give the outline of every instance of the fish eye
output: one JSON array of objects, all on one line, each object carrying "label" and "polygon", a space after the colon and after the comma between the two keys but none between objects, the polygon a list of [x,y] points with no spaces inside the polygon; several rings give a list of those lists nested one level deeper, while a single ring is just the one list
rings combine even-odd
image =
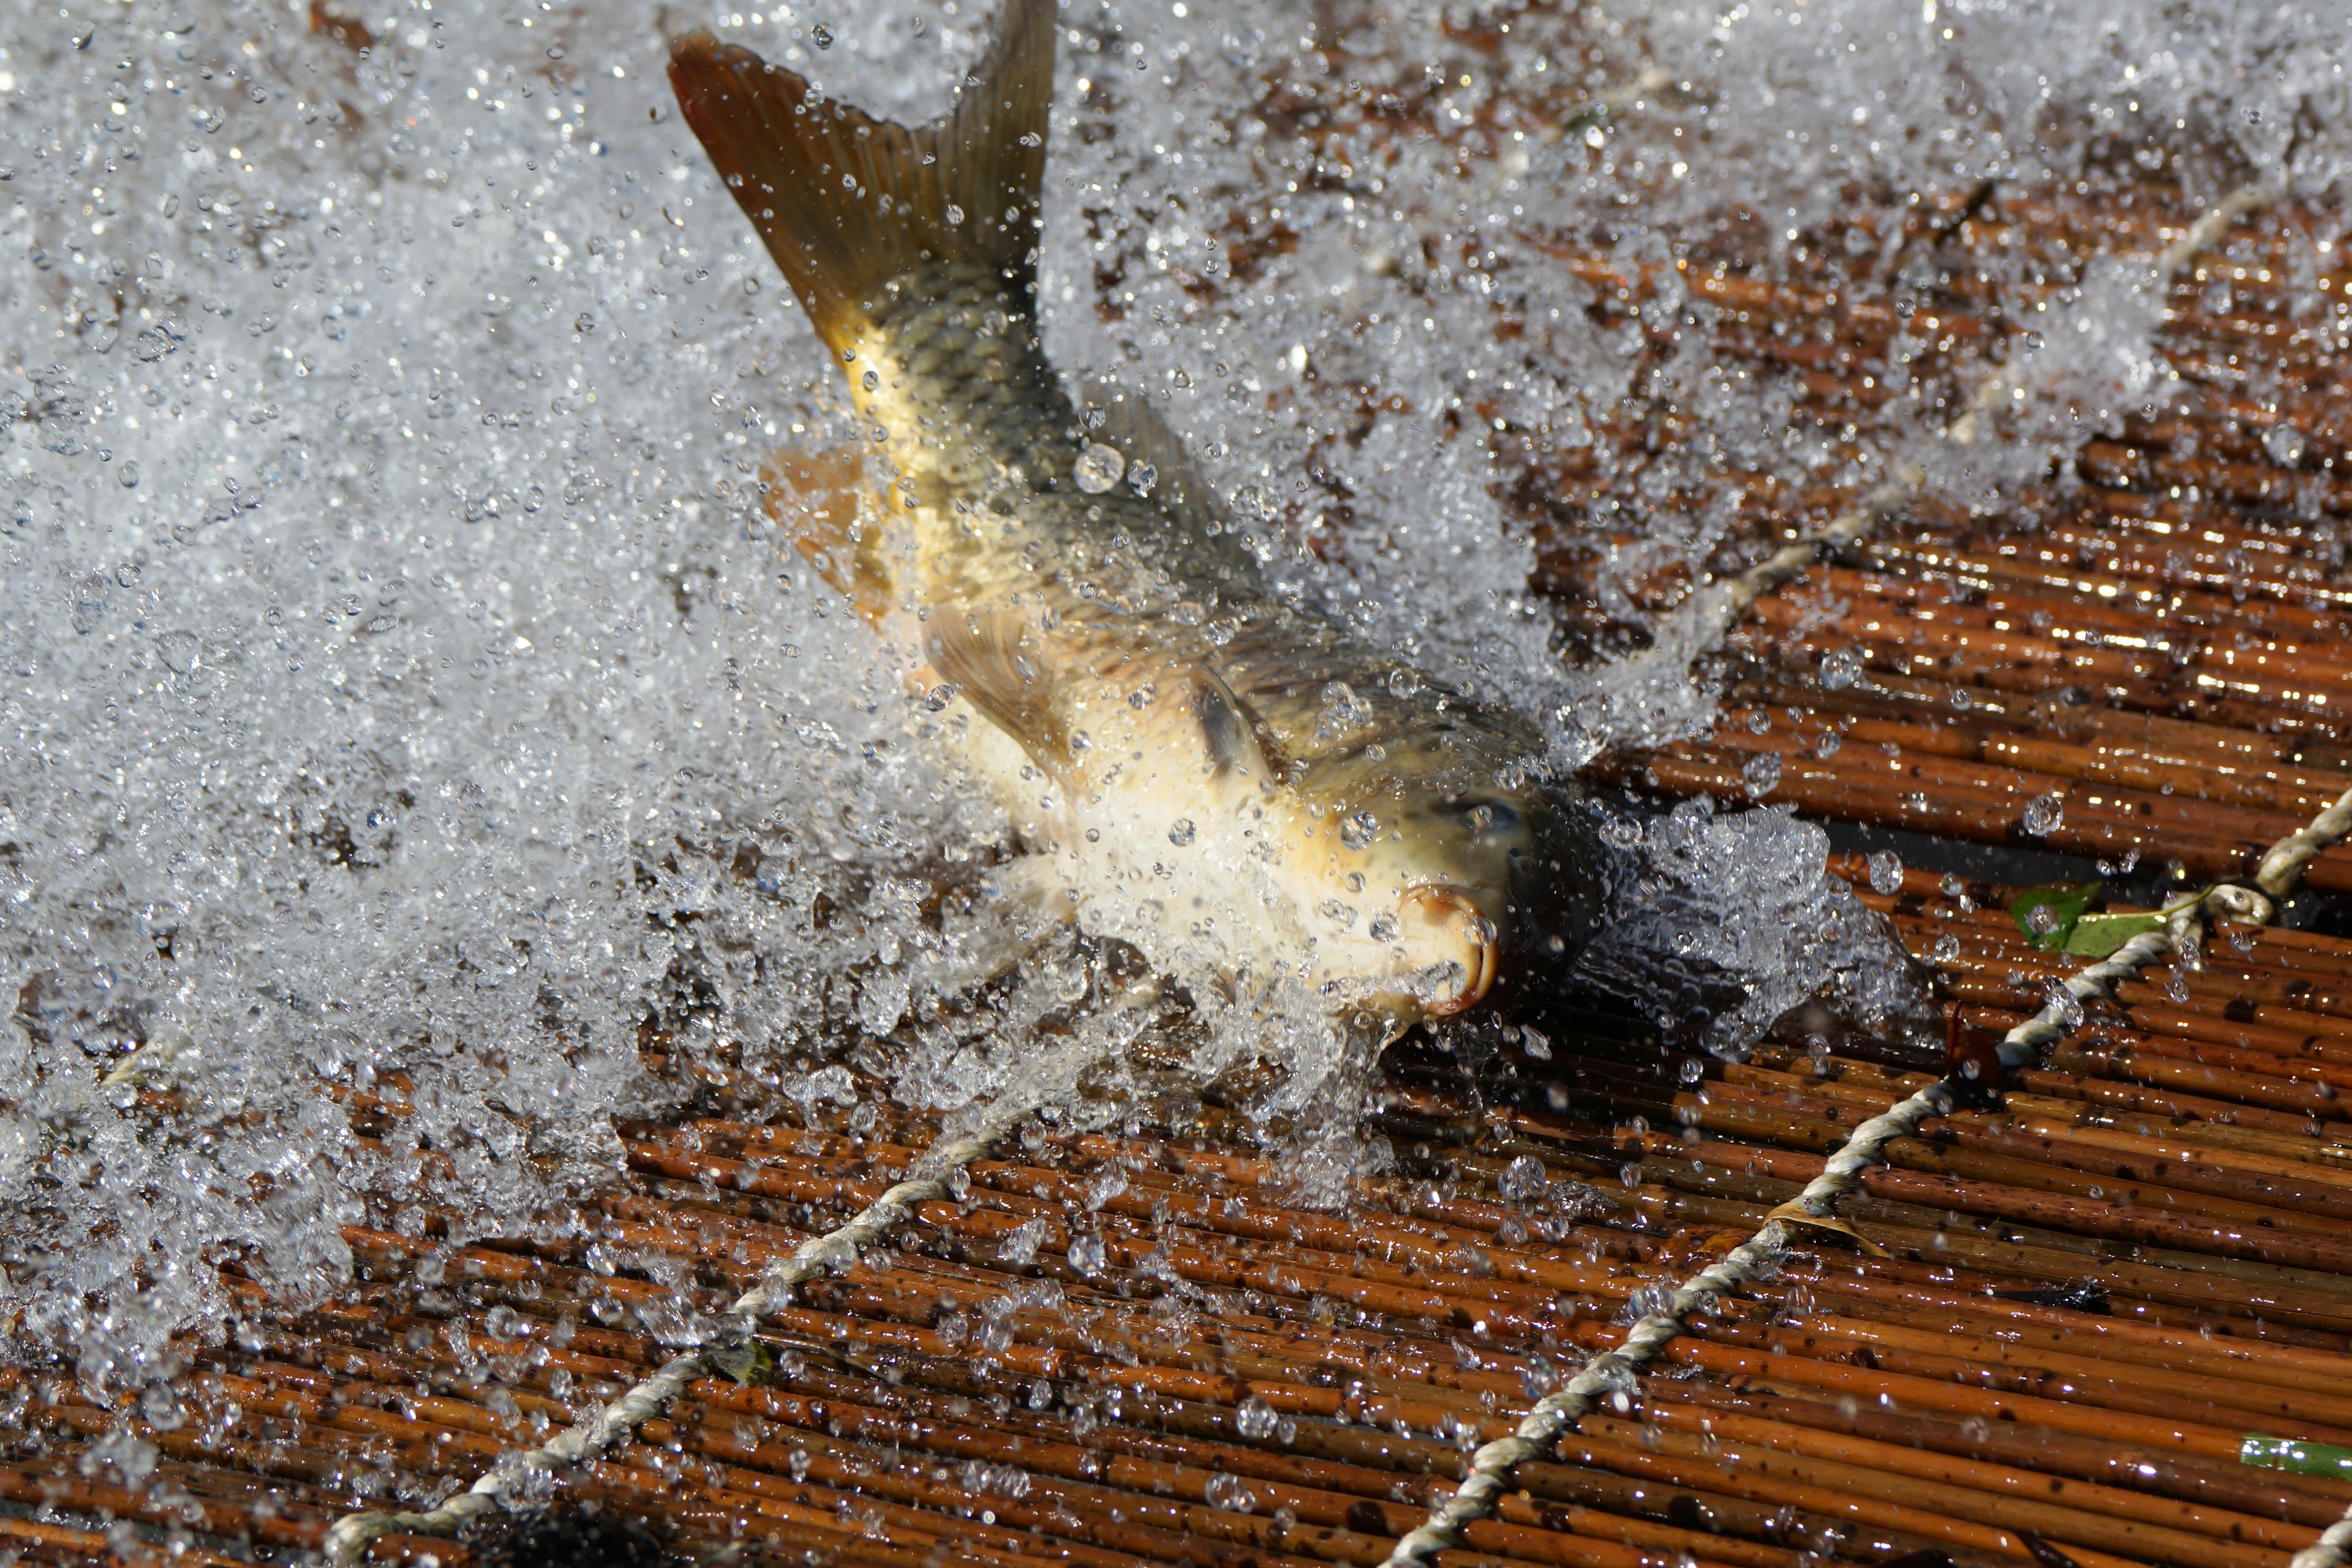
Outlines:
[{"label": "fish eye", "polygon": [[1519,824],[1518,813],[1509,805],[1502,801],[1485,798],[1457,799],[1448,802],[1449,807],[1465,817],[1475,831],[1509,831]]}]

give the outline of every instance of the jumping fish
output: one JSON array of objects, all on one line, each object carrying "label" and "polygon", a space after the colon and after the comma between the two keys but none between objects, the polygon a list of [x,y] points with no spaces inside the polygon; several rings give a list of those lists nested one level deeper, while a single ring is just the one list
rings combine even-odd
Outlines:
[{"label": "jumping fish", "polygon": [[1590,930],[1598,880],[1593,807],[1570,786],[1543,782],[1541,737],[1517,716],[1475,701],[1271,590],[1247,533],[1232,526],[1172,434],[1139,394],[1065,384],[1042,354],[1034,289],[1056,22],[1056,0],[1009,0],[993,43],[940,122],[908,128],[817,95],[804,79],[698,30],[673,41],[670,76],[681,110],[849,380],[880,482],[867,509],[820,500],[801,511],[799,547],[896,649],[913,689],[928,693],[965,761],[1007,810],[1046,888],[1087,928],[1133,942],[1163,973],[1304,980],[1335,1005],[1400,1026],[1470,1009],[1518,970],[1557,971]]}]

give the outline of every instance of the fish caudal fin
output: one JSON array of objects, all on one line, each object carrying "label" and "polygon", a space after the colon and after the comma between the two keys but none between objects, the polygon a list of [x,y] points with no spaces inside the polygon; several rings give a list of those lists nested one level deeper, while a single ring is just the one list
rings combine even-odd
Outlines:
[{"label": "fish caudal fin", "polygon": [[849,351],[880,310],[887,284],[925,264],[961,263],[995,268],[1024,296],[1034,284],[1036,233],[1053,78],[1056,0],[1007,0],[993,46],[967,76],[947,117],[929,126],[908,128],[818,96],[803,78],[698,30],[673,41],[670,78],[683,114],[765,243],[822,336],[837,351]]}]

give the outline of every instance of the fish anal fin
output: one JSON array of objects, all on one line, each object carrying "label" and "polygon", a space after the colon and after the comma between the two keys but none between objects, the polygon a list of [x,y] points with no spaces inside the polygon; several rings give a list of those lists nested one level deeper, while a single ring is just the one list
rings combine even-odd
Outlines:
[{"label": "fish anal fin", "polygon": [[929,663],[940,679],[956,687],[971,705],[1045,767],[1056,770],[1071,761],[1070,737],[1055,700],[1055,667],[1041,635],[1009,612],[972,612],[944,605],[934,612],[924,631],[923,647]]},{"label": "fish anal fin", "polygon": [[1142,467],[1152,470],[1148,495],[1180,525],[1204,536],[1224,532],[1224,518],[1215,492],[1206,482],[1183,443],[1142,391],[1087,377],[1078,384],[1074,399],[1089,423],[1098,412],[1102,420],[1091,435],[1122,453],[1130,480]]},{"label": "fish anal fin", "polygon": [[1034,287],[1035,235],[1053,81],[1055,0],[1006,0],[993,47],[971,70],[947,117],[926,127],[908,128],[818,96],[803,78],[698,30],[673,39],[670,78],[683,114],[764,242],[820,333],[837,353],[855,350],[884,310],[887,285],[929,262],[994,268],[1023,296]]},{"label": "fish anal fin", "polygon": [[761,469],[767,487],[763,503],[772,520],[789,535],[823,580],[845,596],[869,623],[878,623],[888,612],[892,584],[877,548],[877,530],[869,523],[860,531],[860,504],[864,488],[862,459],[855,450],[783,450],[774,453]]},{"label": "fish anal fin", "polygon": [[985,890],[994,899],[1063,925],[1074,922],[1080,910],[1080,900],[1074,894],[1067,873],[1053,855],[1034,852],[1017,856],[992,869]]},{"label": "fish anal fin", "polygon": [[1192,672],[1191,702],[1211,773],[1219,779],[1236,775],[1259,781],[1272,776],[1262,743],[1245,707],[1223,679],[1206,667],[1195,666]]}]

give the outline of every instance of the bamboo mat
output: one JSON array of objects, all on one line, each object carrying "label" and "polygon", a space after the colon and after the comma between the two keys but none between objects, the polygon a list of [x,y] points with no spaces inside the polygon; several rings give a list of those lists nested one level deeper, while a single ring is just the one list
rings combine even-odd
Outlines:
[{"label": "bamboo mat", "polygon": [[[1341,1213],[1286,1204],[1278,1171],[1234,1149],[1213,1118],[1167,1132],[1038,1138],[1018,1156],[972,1166],[961,1200],[928,1205],[899,1249],[809,1289],[776,1325],[801,1346],[767,1387],[701,1383],[637,1441],[561,1484],[565,1498],[672,1521],[695,1549],[747,1542],[746,1561],[1377,1562],[1480,1439],[1620,1332],[1618,1319],[1711,1252],[1739,1240],[1817,1170],[1843,1131],[1924,1081],[1885,1062],[1772,1047],[1692,1083],[1629,1050],[1559,1061],[1568,1109],[1551,1096],[1472,1107],[1436,1058],[1400,1061],[1385,1128],[1401,1168]],[[1496,1521],[1472,1528],[1481,1560],[1631,1567],[1872,1563],[1929,1545],[1963,1565],[2033,1560],[2028,1531],[2084,1568],[2117,1563],[2279,1564],[2352,1503],[2352,1483],[2249,1467],[2238,1461],[2249,1433],[2352,1447],[2352,943],[2304,931],[2223,939],[2185,995],[2129,988],[1999,1108],[1931,1122],[1843,1206],[1873,1254],[1829,1236],[1780,1277],[1698,1321],[1664,1352],[1664,1370],[1521,1474]],[[279,1315],[250,1288],[247,1318],[227,1346],[190,1349],[174,1430],[131,1414],[91,1407],[68,1379],[0,1373],[15,1418],[0,1475],[0,1538],[30,1563],[103,1555],[110,1512],[128,1560],[226,1561],[312,1542],[355,1483],[396,1468],[465,1481],[659,1361],[680,1290],[707,1312],[756,1280],[763,1265],[866,1204],[933,1131],[919,1122],[847,1130],[703,1121],[626,1129],[631,1178],[581,1215],[581,1234],[443,1254],[386,1231],[352,1227],[362,1281],[334,1307]],[[1958,944],[1940,967],[1967,1026],[2001,1027],[2037,1004],[2057,963],[2032,949],[1997,904],[2000,889],[1907,873],[1898,892],[1869,894],[1917,950]],[[154,1473],[133,1488],[94,1456],[129,1415]],[[389,1538],[378,1551],[459,1560],[449,1542]]]},{"label": "bamboo mat", "polygon": [[[1864,1040],[1768,1042],[1748,1064],[1696,1063],[1601,1025],[1479,1078],[1426,1048],[1393,1053],[1381,1121],[1398,1163],[1339,1210],[1310,1209],[1218,1112],[1084,1137],[1041,1127],[898,1238],[782,1312],[769,1384],[705,1381],[631,1443],[554,1483],[554,1501],[658,1522],[688,1558],[927,1568],[950,1562],[1255,1568],[1381,1561],[1488,1439],[1700,1262],[1748,1236],[1853,1128],[1945,1068]],[[1542,1465],[1448,1563],[1751,1568],[1885,1562],[2277,1568],[2352,1506],[2352,1482],[2242,1463],[2250,1435],[2352,1447],[2352,994],[2351,849],[2321,855],[2292,929],[2218,931],[2205,972],[2129,984],[2003,1098],[1927,1124],[1841,1208],[1864,1244],[1825,1232],[1774,1279],[1722,1302]],[[1706,739],[1603,759],[1602,776],[1656,795],[1787,803],[1910,862],[1835,861],[1934,974],[1962,1051],[2024,1018],[2074,961],[2035,949],[2003,908],[2014,889],[1937,868],[1937,846],[2020,847],[2156,889],[2229,872],[2352,784],[2352,658],[2338,530],[2341,392],[2328,321],[2294,320],[2278,281],[2309,229],[2291,213],[2258,220],[2179,284],[2165,347],[2189,391],[2078,448],[2074,476],[1991,518],[1914,509],[1872,542],[1759,603],[1731,650],[1723,721]],[[803,1123],[790,1114],[625,1127],[626,1178],[537,1237],[458,1247],[352,1226],[359,1279],[331,1305],[292,1312],[233,1275],[245,1314],[221,1343],[189,1341],[178,1411],[98,1408],[66,1373],[0,1369],[0,1551],[24,1563],[289,1561],[357,1502],[424,1501],[415,1477],[458,1487],[651,1371],[685,1301],[715,1312],[793,1247],[875,1200],[938,1131],[918,1119]],[[1696,263],[1685,279],[1752,355],[1796,367],[1822,416],[1894,419],[1861,373],[1897,327],[1880,303]],[[2079,233],[2150,244],[2184,220],[2153,202],[2037,207],[2023,200],[1943,232],[1960,247]],[[1575,598],[1601,558],[1588,539],[1544,520],[1544,584],[1589,647],[1623,638]],[[1724,564],[1800,531],[1838,500],[1756,483]],[[1965,300],[1903,319],[1930,353],[1959,352],[1988,331]],[[1613,484],[1527,446],[1514,486],[1521,500]],[[1630,309],[1648,283],[1563,243],[1552,252]],[[377,1557],[457,1564],[464,1546],[386,1536]],[[362,1135],[402,1112],[379,1101],[352,1110]]]}]

